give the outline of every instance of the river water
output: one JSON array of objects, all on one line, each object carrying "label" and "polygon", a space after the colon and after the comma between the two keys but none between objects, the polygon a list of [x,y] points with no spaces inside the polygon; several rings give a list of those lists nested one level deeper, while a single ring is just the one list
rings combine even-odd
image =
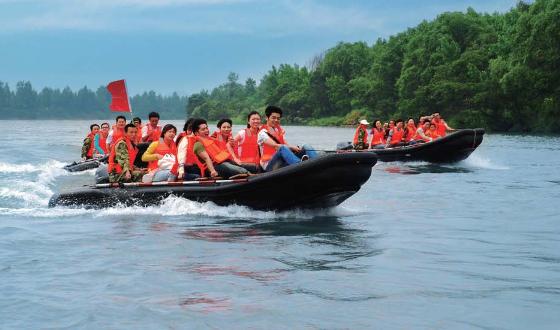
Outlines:
[{"label": "river water", "polygon": [[[487,134],[481,146],[466,160],[452,165],[434,165],[426,163],[378,163],[363,189],[337,208],[319,211],[261,212],[238,206],[219,207],[171,197],[158,207],[93,210],[46,207],[50,196],[59,189],[91,183],[94,172],[69,174],[60,167],[79,158],[80,146],[90,122],[80,121],[0,121],[0,329],[48,328],[131,328],[135,329],[228,328],[314,329],[318,328],[441,329],[453,328],[508,329],[558,329],[560,322],[560,138]],[[346,128],[287,127],[287,140],[293,144],[309,143],[319,149],[333,149],[337,142],[350,140],[354,130]]]}]

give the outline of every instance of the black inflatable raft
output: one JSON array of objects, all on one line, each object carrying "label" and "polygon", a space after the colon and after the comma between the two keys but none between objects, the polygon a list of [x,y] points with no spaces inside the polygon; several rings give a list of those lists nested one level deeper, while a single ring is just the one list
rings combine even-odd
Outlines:
[{"label": "black inflatable raft", "polygon": [[366,152],[376,152],[379,161],[387,162],[398,161],[425,161],[435,163],[450,163],[460,161],[466,159],[482,142],[485,130],[480,127],[475,129],[463,129],[449,134],[442,138],[437,139],[431,142],[409,146],[383,149],[375,149],[366,151]]},{"label": "black inflatable raft", "polygon": [[[92,159],[81,161],[74,162],[66,165],[62,168],[70,172],[78,172],[87,170],[99,167],[101,163],[108,163],[108,156],[97,159]],[[148,147],[150,143],[141,143],[137,145],[139,151],[135,160],[135,165],[139,167],[146,167],[147,163],[142,162],[141,158],[143,154]]]},{"label": "black inflatable raft", "polygon": [[98,208],[120,205],[152,205],[160,203],[163,199],[171,195],[201,202],[211,201],[219,205],[243,205],[262,210],[280,210],[294,208],[322,208],[336,206],[357,192],[370,176],[377,159],[375,153],[332,153],[270,172],[260,174],[237,180],[193,181],[188,182],[143,184],[127,184],[119,186],[99,185],[55,194],[49,201],[49,207],[62,206]]}]

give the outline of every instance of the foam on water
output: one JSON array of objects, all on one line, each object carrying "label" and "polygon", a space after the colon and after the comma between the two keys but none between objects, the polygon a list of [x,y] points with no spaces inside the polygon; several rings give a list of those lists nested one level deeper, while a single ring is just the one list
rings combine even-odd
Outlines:
[{"label": "foam on water", "polygon": [[470,157],[463,161],[461,163],[471,167],[486,169],[497,170],[509,170],[510,168],[506,166],[499,165],[494,163],[489,159],[476,154],[471,154]]}]

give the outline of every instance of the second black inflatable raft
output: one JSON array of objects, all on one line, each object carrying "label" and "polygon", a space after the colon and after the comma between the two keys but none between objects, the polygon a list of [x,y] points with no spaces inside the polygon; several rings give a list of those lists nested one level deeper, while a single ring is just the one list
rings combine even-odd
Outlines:
[{"label": "second black inflatable raft", "polygon": [[357,192],[370,176],[377,159],[375,153],[333,153],[273,171],[256,175],[240,180],[223,180],[203,182],[188,182],[158,185],[146,185],[140,184],[117,187],[101,185],[67,191],[54,195],[49,202],[49,207],[62,206],[99,208],[120,205],[150,205],[159,204],[162,200],[171,195],[201,202],[211,201],[219,205],[242,205],[261,210],[282,210],[294,208],[324,208],[338,205]]}]

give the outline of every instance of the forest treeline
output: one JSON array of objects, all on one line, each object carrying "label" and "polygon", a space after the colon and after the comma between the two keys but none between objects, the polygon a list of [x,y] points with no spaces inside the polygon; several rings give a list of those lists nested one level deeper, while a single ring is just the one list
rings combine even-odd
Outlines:
[{"label": "forest treeline", "polygon": [[[109,112],[110,95],[105,87],[101,86],[94,91],[84,87],[75,92],[68,87],[61,90],[47,87],[38,92],[33,88],[31,83],[27,81],[18,82],[14,90],[11,90],[9,85],[0,81],[0,119],[90,119],[111,118],[115,116]],[[176,92],[169,96],[163,96],[153,91],[149,91],[131,97],[130,100],[134,115],[143,118],[147,118],[147,114],[152,111],[159,111],[165,114],[166,118],[180,119],[185,118],[187,96],[179,96]]]},{"label": "forest treeline", "polygon": [[441,14],[433,21],[427,21],[387,39],[380,39],[370,46],[366,42],[340,43],[315,58],[306,66],[284,64],[272,67],[257,86],[253,78],[239,84],[237,74],[230,74],[226,82],[210,91],[203,91],[190,96],[187,108],[189,114],[215,120],[224,117],[241,118],[251,110],[262,110],[266,104],[275,104],[285,109],[285,118],[288,122],[321,125],[355,124],[362,116],[369,119],[412,118],[438,111],[454,127],[484,127],[492,131],[545,132],[560,133],[560,0],[538,0],[531,4],[520,2],[507,13],[481,14],[470,8],[465,12],[449,12]]},{"label": "forest treeline", "polygon": [[[267,104],[275,104],[285,109],[285,121],[289,123],[321,125],[351,125],[364,116],[367,120],[414,117],[439,111],[453,127],[483,127],[492,131],[513,132],[560,133],[560,0],[537,0],[532,3],[520,2],[508,12],[488,14],[469,9],[465,12],[447,12],[387,39],[379,39],[371,45],[365,42],[341,43],[310,60],[305,66],[284,64],[272,67],[259,82],[251,78],[241,83],[236,73],[230,73],[224,83],[211,90],[203,90],[189,96],[162,96],[152,92],[134,96],[131,101],[135,113],[144,116],[151,110],[159,111],[164,118],[180,119],[187,115],[216,120],[227,116],[241,122],[247,113],[253,110],[262,111]],[[84,88],[74,93],[68,88],[62,90],[46,88],[36,93],[28,82],[20,82],[12,92],[6,84],[0,83],[0,114],[5,118],[97,118],[107,113],[108,95],[103,86],[94,91]]]}]

